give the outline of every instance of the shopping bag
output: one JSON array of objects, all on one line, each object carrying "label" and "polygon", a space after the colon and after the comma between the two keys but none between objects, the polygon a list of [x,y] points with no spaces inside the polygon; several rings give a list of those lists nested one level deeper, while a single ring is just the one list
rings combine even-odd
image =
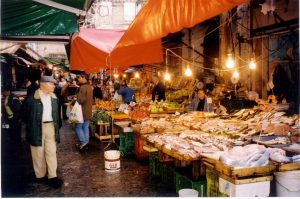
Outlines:
[{"label": "shopping bag", "polygon": [[71,110],[71,105],[68,105],[66,111],[66,115],[69,119]]},{"label": "shopping bag", "polygon": [[72,123],[83,123],[83,118],[82,109],[81,105],[77,102],[76,101],[70,112],[69,118],[69,122]]}]

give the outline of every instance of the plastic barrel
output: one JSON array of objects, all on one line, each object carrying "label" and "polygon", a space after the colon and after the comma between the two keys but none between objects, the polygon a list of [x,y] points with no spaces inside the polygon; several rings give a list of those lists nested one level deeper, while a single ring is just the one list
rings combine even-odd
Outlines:
[{"label": "plastic barrel", "polygon": [[278,197],[282,196],[289,197],[293,196],[295,197],[300,196],[300,170],[296,170],[294,171],[276,172],[274,173],[276,178],[276,194]]},{"label": "plastic barrel", "polygon": [[181,189],[180,191],[179,189],[178,195],[179,193],[179,197],[198,197],[198,191],[197,191],[193,189]]},{"label": "plastic barrel", "polygon": [[105,166],[105,170],[108,172],[115,172],[120,170],[120,151],[116,150],[109,150],[104,152]]}]

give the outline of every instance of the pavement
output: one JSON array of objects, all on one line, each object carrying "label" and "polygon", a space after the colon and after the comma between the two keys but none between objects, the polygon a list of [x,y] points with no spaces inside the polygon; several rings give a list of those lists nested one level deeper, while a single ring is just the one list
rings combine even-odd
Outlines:
[{"label": "pavement", "polygon": [[169,188],[163,184],[157,179],[150,178],[149,173],[149,167],[148,162],[142,162],[138,161],[132,156],[126,156],[121,158],[121,167],[120,171],[112,173],[105,171],[104,160],[104,149],[108,142],[101,142],[97,139],[93,137],[91,138],[88,152],[80,153],[76,150],[75,144],[78,142],[74,131],[68,123],[64,122],[63,126],[60,131],[61,135],[61,142],[58,146],[57,154],[58,160],[58,177],[63,179],[64,183],[62,187],[57,189],[52,188],[45,184],[40,184],[35,182],[35,177],[32,165],[30,149],[24,138],[24,126],[23,129],[23,139],[21,143],[15,143],[10,140],[6,132],[2,130],[1,145],[1,196],[4,197],[177,197],[175,190]]}]

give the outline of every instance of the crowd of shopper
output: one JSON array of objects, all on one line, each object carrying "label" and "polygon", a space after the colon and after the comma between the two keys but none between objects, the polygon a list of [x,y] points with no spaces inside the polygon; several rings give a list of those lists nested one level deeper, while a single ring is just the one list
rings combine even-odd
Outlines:
[{"label": "crowd of shopper", "polygon": [[[22,102],[11,92],[11,88],[7,87],[3,88],[4,106],[4,110],[2,116],[2,129],[5,128],[12,136],[14,141],[20,142],[21,138],[21,118],[26,125],[26,139],[30,146],[33,167],[37,182],[46,183],[50,186],[56,188],[61,186],[63,182],[57,175],[57,150],[56,146],[60,141],[60,137],[59,130],[62,124],[62,119],[67,121],[67,106],[73,102],[77,102],[82,106],[83,123],[76,123],[75,131],[78,139],[76,146],[79,152],[84,152],[88,150],[89,142],[89,122],[92,116],[92,105],[99,100],[109,100],[122,101],[127,104],[135,101],[135,91],[127,85],[126,81],[121,82],[108,80],[106,81],[93,80],[91,83],[88,75],[84,73],[78,74],[74,80],[68,81],[63,77],[54,79],[50,73],[44,73],[40,79],[32,79],[26,83],[27,93],[26,99]],[[214,100],[206,94],[204,90],[199,90],[192,100],[188,110],[191,111],[205,111],[209,112],[213,111],[215,106],[215,111],[222,114],[226,113],[225,107],[221,106],[219,101]],[[151,92],[153,101],[157,101],[166,100],[165,94],[166,90],[164,85],[156,75],[152,80],[153,86]],[[75,87],[75,92],[71,90]]]}]

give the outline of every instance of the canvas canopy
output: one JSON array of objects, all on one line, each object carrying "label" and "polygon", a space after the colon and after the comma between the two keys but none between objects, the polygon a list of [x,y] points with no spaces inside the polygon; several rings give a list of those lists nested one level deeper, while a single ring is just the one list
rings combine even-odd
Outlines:
[{"label": "canvas canopy", "polygon": [[105,30],[86,28],[81,28],[79,33],[73,40],[71,45],[71,49],[70,70],[83,70],[88,73],[95,72],[99,72],[100,69],[108,69],[106,68],[116,67],[121,69],[134,65],[156,62],[160,62],[162,59],[162,53],[161,44],[160,40],[148,43],[121,48],[116,50],[112,51],[115,46],[124,33],[124,30]]},{"label": "canvas canopy", "polygon": [[[89,43],[89,39],[80,36],[74,39],[72,43],[70,69],[79,69],[86,70],[88,72],[97,72],[102,68],[109,68],[113,67],[126,68],[133,65],[143,64],[158,63],[163,61],[161,41],[162,37],[166,36],[170,33],[175,33],[185,28],[189,28],[236,6],[246,2],[249,0],[161,0],[148,0],[127,30],[122,34],[120,38],[115,37],[114,41],[118,40],[114,47],[110,46],[108,51],[102,48],[97,48],[98,45]],[[97,42],[105,42],[106,37],[102,37],[101,29],[98,34],[95,30],[95,35]]]},{"label": "canvas canopy", "polygon": [[[78,31],[77,18],[75,14],[71,13],[58,9],[35,2],[31,0],[1,0],[1,37],[16,36],[25,36],[48,35],[63,35],[73,33]],[[76,8],[83,9],[85,0],[52,0],[52,1]]]},{"label": "canvas canopy", "polygon": [[171,33],[177,32],[185,28],[190,28],[201,22],[218,15],[238,5],[248,2],[250,0],[160,0],[159,2],[156,0],[148,0],[121,39],[116,46],[116,48],[121,48],[125,46],[137,45],[159,39]]}]

